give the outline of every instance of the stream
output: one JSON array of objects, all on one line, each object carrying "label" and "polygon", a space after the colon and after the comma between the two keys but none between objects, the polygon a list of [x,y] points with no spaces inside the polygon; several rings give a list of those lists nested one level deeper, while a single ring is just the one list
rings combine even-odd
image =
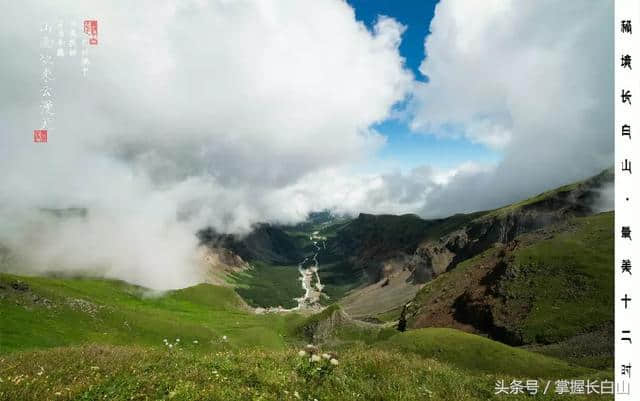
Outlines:
[{"label": "stream", "polygon": [[[321,249],[326,248],[325,238],[318,236],[316,231],[308,238],[312,241],[315,248],[315,253],[311,258],[307,257],[297,266],[301,276],[300,278],[302,285],[302,287],[305,292],[303,296],[295,299],[298,303],[297,307],[291,309],[293,310],[308,309],[323,309],[319,302],[324,287],[321,282],[318,272],[318,255]],[[304,267],[311,259],[312,263],[308,267]],[[322,240],[322,246],[318,244]],[[315,277],[315,286],[313,282]]]},{"label": "stream", "polygon": [[281,307],[255,308],[255,313],[286,312],[302,310],[307,310],[315,312],[321,311],[324,307],[320,303],[320,298],[323,294],[324,285],[321,282],[318,272],[318,255],[321,249],[326,249],[326,238],[319,236],[316,230],[309,238],[315,248],[313,256],[304,258],[298,265],[298,270],[300,274],[299,280],[301,281],[302,288],[304,291],[304,295],[295,299],[297,306],[288,309]]}]

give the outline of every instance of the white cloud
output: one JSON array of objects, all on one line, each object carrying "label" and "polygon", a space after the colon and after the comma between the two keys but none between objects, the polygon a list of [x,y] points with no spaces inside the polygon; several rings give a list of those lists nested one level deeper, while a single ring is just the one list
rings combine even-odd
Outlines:
[{"label": "white cloud", "polygon": [[611,94],[613,90],[612,52],[613,2],[496,0],[477,2],[458,0],[444,0],[437,5],[425,46],[428,56],[421,65],[421,71],[430,78],[427,84],[420,83],[413,96],[411,125],[414,130],[442,136],[464,136],[469,140],[501,150],[504,159],[495,170],[460,175],[426,201],[423,214],[438,210],[444,213],[475,210],[499,206],[549,188],[585,177],[611,165],[613,161],[613,100]]},{"label": "white cloud", "polygon": [[[0,182],[0,243],[11,246],[36,272],[64,267],[75,272],[88,270],[161,289],[189,285],[201,279],[194,251],[196,229],[209,224],[223,231],[244,232],[256,221],[297,222],[311,211],[330,208],[343,213],[420,213],[427,218],[494,207],[587,176],[612,163],[612,31],[612,2],[491,0],[479,3],[456,0],[440,1],[425,45],[428,56],[420,69],[430,78],[428,84],[413,82],[397,49],[405,27],[382,16],[372,33],[355,20],[353,10],[341,0],[206,1],[73,2],[71,1],[11,3],[0,16],[0,58],[0,111]],[[444,136],[462,136],[502,151],[503,159],[497,166],[468,163],[446,171],[426,165],[405,173],[355,174],[352,166],[367,162],[386,139],[369,128],[390,115],[392,106],[411,92],[412,129]],[[48,145],[33,145],[30,132],[38,125],[39,64],[38,59],[39,24],[73,15],[98,19],[100,44],[91,53],[92,63],[88,79],[82,80],[78,63],[59,60],[54,88],[57,120]],[[88,206],[88,219],[58,220],[35,209]]]},{"label": "white cloud", "polygon": [[[277,194],[314,171],[363,160],[385,141],[368,127],[386,118],[393,104],[404,98],[411,85],[411,74],[405,70],[398,49],[403,26],[383,16],[372,33],[355,21],[354,12],[346,3],[336,0],[297,1],[145,1],[133,3],[124,1],[93,3],[70,1],[13,3],[3,9],[0,34],[9,40],[0,44],[3,63],[0,84],[3,93],[2,144],[9,150],[0,162],[0,216],[11,223],[0,228],[0,243],[9,243],[39,271],[66,264],[71,271],[99,265],[108,275],[160,288],[186,285],[200,279],[192,260],[196,229],[210,223],[223,231],[246,231],[254,222],[275,220],[292,221],[305,216],[311,202],[300,197],[292,209],[290,199]],[[91,64],[88,79],[81,79],[79,60],[57,59],[54,98],[57,117],[47,145],[34,145],[30,134],[38,125],[40,24],[74,16],[99,20],[99,45],[91,50]],[[63,207],[84,206],[91,210],[86,221],[55,222],[32,211],[42,207]]]}]

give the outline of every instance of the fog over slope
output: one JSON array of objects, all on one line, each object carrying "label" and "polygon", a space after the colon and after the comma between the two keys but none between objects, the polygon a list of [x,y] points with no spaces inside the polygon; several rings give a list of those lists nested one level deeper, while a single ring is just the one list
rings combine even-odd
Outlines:
[{"label": "fog over slope", "polygon": [[[0,217],[0,243],[10,249],[18,269],[88,271],[161,289],[186,286],[202,280],[195,230],[210,225],[222,232],[246,232],[257,221],[292,223],[304,219],[309,211],[331,209],[345,213],[416,213],[433,216],[497,206],[594,173],[611,164],[613,147],[608,131],[612,125],[611,80],[610,39],[611,2],[495,2],[494,7],[444,0],[437,8],[426,45],[428,57],[421,68],[431,81],[425,84],[414,81],[397,49],[404,27],[389,17],[381,17],[372,33],[355,20],[353,10],[343,1],[188,1],[147,1],[136,2],[82,3],[67,1],[25,1],[4,6],[0,21],[0,34],[8,40],[0,42]],[[375,162],[375,152],[386,139],[369,127],[391,116],[394,104],[408,100],[398,118],[407,119],[417,134],[461,135],[500,149],[505,158],[497,165],[480,165],[470,162],[447,171],[426,164],[409,172],[355,172],[360,164]],[[60,17],[99,20],[99,46],[91,48],[88,78],[82,78],[78,59],[56,59],[53,87],[56,118],[47,145],[32,144],[32,130],[39,127],[40,73],[40,24],[55,24]],[[87,215],[60,217],[44,210],[84,207]]]}]

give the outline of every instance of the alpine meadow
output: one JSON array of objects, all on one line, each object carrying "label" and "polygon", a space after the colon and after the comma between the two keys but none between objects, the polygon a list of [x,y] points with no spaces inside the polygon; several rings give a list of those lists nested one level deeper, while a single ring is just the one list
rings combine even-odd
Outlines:
[{"label": "alpine meadow", "polygon": [[614,0],[403,0],[152,0],[95,2],[23,0],[0,5],[0,82],[0,401],[180,401],[392,401],[613,400],[620,383],[619,346],[615,317],[623,300],[619,284],[620,222],[625,212],[614,193],[621,184],[614,138],[614,64],[626,63],[614,50]]}]

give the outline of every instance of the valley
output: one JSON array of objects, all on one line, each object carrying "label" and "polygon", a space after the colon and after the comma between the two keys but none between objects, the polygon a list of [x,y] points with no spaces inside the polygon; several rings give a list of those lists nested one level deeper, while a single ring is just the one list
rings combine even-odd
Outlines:
[{"label": "valley", "polygon": [[[612,170],[501,208],[428,221],[414,215],[384,215],[334,216],[327,212],[312,214],[306,222],[294,226],[258,225],[250,234],[240,237],[204,229],[197,233],[206,258],[209,282],[178,290],[159,293],[123,282],[85,277],[32,277],[0,273],[0,399],[129,399],[139,393],[139,399],[265,399],[294,400],[393,399],[484,400],[503,399],[493,391],[498,380],[547,379],[609,380],[613,373],[613,213],[595,208],[603,187],[612,182]],[[299,352],[309,343],[337,357],[338,364],[322,377],[307,374]],[[590,399],[594,397],[551,393],[537,399]],[[528,394],[514,394],[510,400],[531,399]]]},{"label": "valley", "polygon": [[300,310],[305,309],[318,311],[322,309],[320,302],[321,297],[326,295],[322,292],[324,287],[321,282],[318,272],[318,256],[322,249],[326,249],[325,238],[318,236],[318,232],[313,232],[309,239],[312,243],[315,249],[313,255],[310,259],[306,258],[299,264],[298,269],[301,275],[300,279],[304,292],[303,297],[297,298],[298,306],[293,310]]}]

